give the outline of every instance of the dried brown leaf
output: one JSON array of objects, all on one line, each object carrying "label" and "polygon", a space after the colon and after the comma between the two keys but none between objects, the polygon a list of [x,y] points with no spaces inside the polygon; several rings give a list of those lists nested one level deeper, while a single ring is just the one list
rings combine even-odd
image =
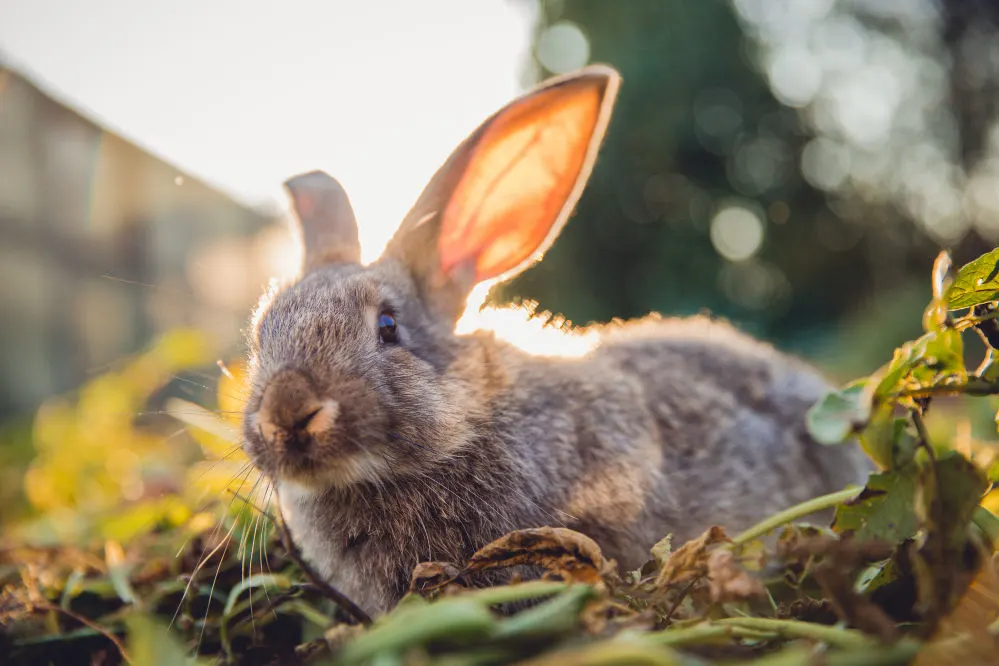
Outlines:
[{"label": "dried brown leaf", "polygon": [[688,582],[707,574],[707,562],[709,550],[718,545],[732,542],[721,526],[712,526],[700,536],[686,543],[671,554],[657,577],[656,584],[660,589]]},{"label": "dried brown leaf", "polygon": [[919,654],[914,662],[915,666],[962,664],[977,664],[999,666],[999,636],[991,629],[999,619],[999,555],[993,555],[992,560],[985,563],[950,615],[942,619],[932,640]]},{"label": "dried brown leaf", "polygon": [[785,576],[796,576],[799,584],[805,575],[811,575],[819,586],[833,611],[848,624],[870,634],[878,636],[886,643],[894,642],[899,637],[896,624],[883,609],[866,597],[856,592],[853,584],[858,569],[867,563],[886,559],[891,556],[894,548],[892,544],[879,540],[864,541],[851,538],[838,538],[812,530],[789,530],[782,534],[777,546],[778,555],[789,563]]},{"label": "dried brown leaf", "polygon": [[765,597],[765,590],[761,581],[751,575],[736,561],[736,557],[730,550],[717,548],[711,551],[707,559],[707,575],[709,582],[709,590],[712,603],[719,603],[741,601],[745,601],[755,597]]},{"label": "dried brown leaf", "polygon": [[585,535],[566,528],[541,527],[511,532],[485,546],[472,556],[461,574],[525,565],[539,566],[568,580],[592,584],[601,584],[603,575],[613,570],[612,562],[605,560],[597,543]]},{"label": "dried brown leaf", "polygon": [[450,562],[423,562],[416,565],[412,574],[409,593],[425,594],[434,591],[451,583],[459,576],[460,570],[456,565]]}]

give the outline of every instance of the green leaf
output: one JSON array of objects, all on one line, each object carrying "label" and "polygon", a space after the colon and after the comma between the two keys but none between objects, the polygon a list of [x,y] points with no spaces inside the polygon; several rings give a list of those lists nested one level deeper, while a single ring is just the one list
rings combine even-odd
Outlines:
[{"label": "green leaf", "polygon": [[[936,484],[935,492],[923,492],[918,496],[928,504],[921,506],[918,502],[916,508],[926,517],[928,528],[943,532],[945,541],[953,548],[959,548],[964,543],[967,529],[988,485],[985,475],[977,466],[958,452],[952,450],[943,453],[938,457],[934,469]],[[930,502],[936,503],[936,506],[929,506]]]},{"label": "green leaf", "polygon": [[915,392],[936,387],[959,385],[967,382],[967,371],[964,364],[962,335],[960,331],[950,328],[944,328],[926,333],[915,341],[907,342],[895,350],[892,361],[871,376],[870,381],[875,382],[874,400],[891,398],[902,392]]},{"label": "green leaf", "polygon": [[569,632],[578,625],[580,612],[587,601],[597,595],[593,587],[585,585],[573,585],[555,597],[546,601],[535,607],[521,612],[501,622],[495,634],[496,639],[520,639],[546,637],[550,638]]},{"label": "green leaf", "polygon": [[166,626],[143,614],[133,613],[126,618],[126,625],[128,629],[128,651],[133,663],[137,665],[150,666],[176,666],[207,665],[207,661],[190,657],[178,639],[170,633]]},{"label": "green leaf", "polygon": [[261,588],[265,589],[270,588],[276,590],[285,590],[292,586],[291,580],[286,576],[278,574],[265,574],[261,573],[249,576],[242,580],[231,589],[225,604],[220,625],[220,640],[227,655],[232,656],[232,648],[229,633],[229,623],[237,606],[237,602],[241,594],[246,591]]},{"label": "green leaf", "polygon": [[275,590],[284,590],[289,588],[292,584],[290,578],[284,575],[276,574],[256,574],[247,577],[234,586],[229,593],[223,612],[223,616],[227,619],[231,613],[240,595],[245,591],[258,588],[269,588]]},{"label": "green leaf", "polygon": [[952,310],[966,308],[993,301],[999,300],[999,248],[981,256],[960,268],[947,294],[948,307]]},{"label": "green leaf", "polygon": [[894,417],[895,407],[892,403],[882,403],[877,409],[871,418],[868,426],[858,437],[861,447],[879,466],[887,470],[903,468],[912,462],[919,442],[911,432],[908,419]]},{"label": "green leaf", "polygon": [[806,417],[807,428],[810,434],[817,442],[828,445],[843,443],[854,433],[865,426],[871,414],[871,405],[869,394],[866,390],[866,380],[860,380],[849,385],[840,390],[831,391],[808,410]]},{"label": "green leaf", "polygon": [[880,539],[897,542],[912,536],[918,530],[919,522],[913,508],[916,481],[911,468],[900,471],[871,474],[865,488],[856,498],[837,507],[832,529],[839,534],[852,533],[855,538],[862,540]]},{"label": "green leaf", "polygon": [[376,625],[347,644],[337,656],[338,662],[344,665],[366,663],[377,656],[400,654],[412,647],[436,640],[446,640],[452,643],[471,643],[483,639],[494,631],[497,624],[487,607],[467,597],[456,597],[435,602],[425,607],[414,607],[398,610],[380,619]]},{"label": "green leaf", "polygon": [[918,339],[915,346],[918,363],[913,365],[910,375],[904,383],[904,390],[912,391],[939,386],[961,385],[967,381],[967,371],[964,364],[962,332],[952,329],[943,329],[926,334]]},{"label": "green leaf", "polygon": [[889,469],[894,467],[893,445],[896,435],[894,412],[894,405],[887,403],[882,403],[873,413],[866,428],[859,435],[859,443],[868,456],[882,468]]},{"label": "green leaf", "polygon": [[[857,592],[868,595],[880,588],[901,578],[903,574],[897,561],[899,550],[897,549],[895,554],[888,559],[874,563],[863,570],[858,578],[855,588]],[[903,544],[900,549],[908,544]]]}]

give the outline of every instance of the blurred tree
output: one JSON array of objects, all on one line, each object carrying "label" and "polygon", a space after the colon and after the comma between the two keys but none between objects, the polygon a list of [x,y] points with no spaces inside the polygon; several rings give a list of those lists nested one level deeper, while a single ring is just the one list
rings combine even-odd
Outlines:
[{"label": "blurred tree", "polygon": [[[935,165],[913,171],[912,132],[906,130],[905,88],[891,89],[892,82],[931,61],[942,72],[949,53],[965,48],[962,36],[950,47],[941,38],[945,31],[966,33],[968,18],[925,17],[914,2],[911,17],[900,8],[896,17],[873,11],[864,3],[796,3],[749,0],[699,2],[567,0],[541,2],[530,78],[536,80],[595,61],[616,66],[625,79],[603,151],[573,219],[544,262],[498,292],[500,299],[520,295],[581,323],[641,315],[649,311],[689,313],[707,309],[786,346],[807,352],[822,344],[836,323],[879,295],[923,289],[925,272],[940,244],[954,246],[959,260],[992,247],[967,223],[955,234],[952,219],[928,214],[955,192],[941,191],[935,202],[925,184]],[[883,73],[887,111],[856,97],[858,83],[836,69],[844,64],[857,67],[858,80],[876,85]],[[915,124],[931,148],[949,159],[947,126],[927,110],[924,125]],[[878,57],[878,47],[903,63],[896,68],[862,69],[864,55]],[[883,343],[887,351],[920,325],[912,316]],[[862,179],[871,155],[883,157],[882,178],[870,184]],[[909,166],[912,182],[896,183],[890,177]],[[960,2],[966,12],[984,3]],[[926,47],[926,29],[932,32],[933,48]],[[972,121],[955,112],[958,124]],[[919,101],[930,110],[932,97]]]}]

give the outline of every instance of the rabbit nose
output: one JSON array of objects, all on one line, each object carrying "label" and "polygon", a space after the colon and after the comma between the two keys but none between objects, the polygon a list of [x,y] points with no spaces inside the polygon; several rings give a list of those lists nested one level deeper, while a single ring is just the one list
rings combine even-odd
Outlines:
[{"label": "rabbit nose", "polygon": [[300,372],[290,370],[281,372],[272,379],[264,392],[259,410],[256,415],[257,425],[264,438],[269,442],[295,446],[304,444],[310,435],[318,435],[331,429],[339,414],[339,404],[331,399],[321,399],[314,390],[308,378]]}]

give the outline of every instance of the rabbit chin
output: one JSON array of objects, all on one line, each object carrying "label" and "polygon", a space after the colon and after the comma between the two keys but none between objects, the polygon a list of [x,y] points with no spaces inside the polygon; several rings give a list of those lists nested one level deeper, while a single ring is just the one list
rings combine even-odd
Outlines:
[{"label": "rabbit chin", "polygon": [[282,486],[287,484],[296,487],[301,491],[315,493],[331,488],[342,488],[361,483],[377,483],[385,478],[390,472],[385,459],[364,451],[360,451],[336,457],[317,465],[304,466],[291,463],[278,463],[275,476]]}]

